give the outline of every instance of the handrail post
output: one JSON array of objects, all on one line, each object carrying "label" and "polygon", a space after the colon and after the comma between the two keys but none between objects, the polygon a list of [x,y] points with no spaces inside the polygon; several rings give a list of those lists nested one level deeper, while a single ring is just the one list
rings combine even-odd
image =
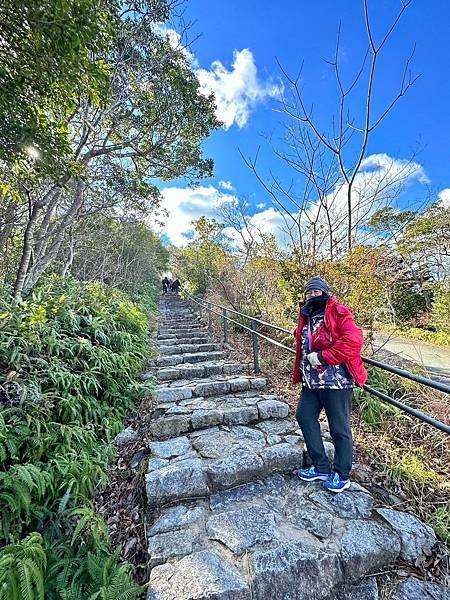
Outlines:
[{"label": "handrail post", "polygon": [[228,345],[228,328],[227,309],[223,307],[223,342]]},{"label": "handrail post", "polygon": [[212,330],[212,316],[211,307],[211,303],[208,303],[208,326],[210,333]]},{"label": "handrail post", "polygon": [[199,313],[200,321],[202,318],[202,305],[200,304],[198,304]]},{"label": "handrail post", "polygon": [[[253,354],[254,370],[255,374],[260,374],[259,359],[259,341],[258,337],[256,333],[252,333],[253,350]],[[257,332],[257,326],[256,322],[252,318],[251,323],[251,328],[253,332]]]}]

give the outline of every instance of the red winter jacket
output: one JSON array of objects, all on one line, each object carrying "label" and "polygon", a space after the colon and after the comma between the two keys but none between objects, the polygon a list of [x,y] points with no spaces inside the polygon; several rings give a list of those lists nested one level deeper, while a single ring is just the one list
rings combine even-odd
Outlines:
[{"label": "red winter jacket", "polygon": [[[345,364],[357,386],[362,387],[367,381],[367,374],[361,358],[361,352],[364,342],[362,330],[356,326],[353,315],[347,306],[340,304],[334,296],[327,301],[324,317],[324,323],[313,337],[311,352],[319,352],[323,362],[329,365]],[[293,377],[293,383],[299,383],[301,379],[300,367],[302,355],[302,332],[305,322],[305,316],[301,314],[302,303],[300,305],[298,324],[294,333],[296,340],[296,356]]]}]

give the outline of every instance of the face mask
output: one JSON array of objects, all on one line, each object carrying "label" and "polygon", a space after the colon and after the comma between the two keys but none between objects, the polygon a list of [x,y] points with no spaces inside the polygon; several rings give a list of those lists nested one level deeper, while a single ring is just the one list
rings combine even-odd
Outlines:
[{"label": "face mask", "polygon": [[329,298],[329,296],[325,294],[320,295],[322,296],[316,296],[311,298],[306,302],[305,307],[306,307],[311,311],[315,312],[320,309],[324,308]]},{"label": "face mask", "polygon": [[318,296],[314,296],[310,298],[306,301],[306,304],[310,304],[312,305],[319,304],[323,302],[325,302],[329,299],[329,295],[322,293],[322,295]]}]

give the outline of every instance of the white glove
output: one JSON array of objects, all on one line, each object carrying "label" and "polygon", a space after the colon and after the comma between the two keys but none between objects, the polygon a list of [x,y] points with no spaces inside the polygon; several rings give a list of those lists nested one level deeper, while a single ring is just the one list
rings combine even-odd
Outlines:
[{"label": "white glove", "polygon": [[307,355],[307,359],[313,368],[323,365],[322,364],[318,357],[318,353],[316,352],[314,352]]}]

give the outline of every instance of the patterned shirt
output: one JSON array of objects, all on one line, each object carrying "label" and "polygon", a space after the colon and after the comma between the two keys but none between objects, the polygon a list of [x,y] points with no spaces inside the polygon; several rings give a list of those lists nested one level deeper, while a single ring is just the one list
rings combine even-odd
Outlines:
[{"label": "patterned shirt", "polygon": [[302,358],[300,368],[302,375],[302,385],[311,389],[346,389],[354,387],[354,382],[347,368],[344,364],[312,367],[306,356],[311,352],[308,331],[308,323],[310,323],[311,330],[310,333],[313,336],[324,324],[324,311],[321,311],[311,317],[307,317],[302,332]]}]

